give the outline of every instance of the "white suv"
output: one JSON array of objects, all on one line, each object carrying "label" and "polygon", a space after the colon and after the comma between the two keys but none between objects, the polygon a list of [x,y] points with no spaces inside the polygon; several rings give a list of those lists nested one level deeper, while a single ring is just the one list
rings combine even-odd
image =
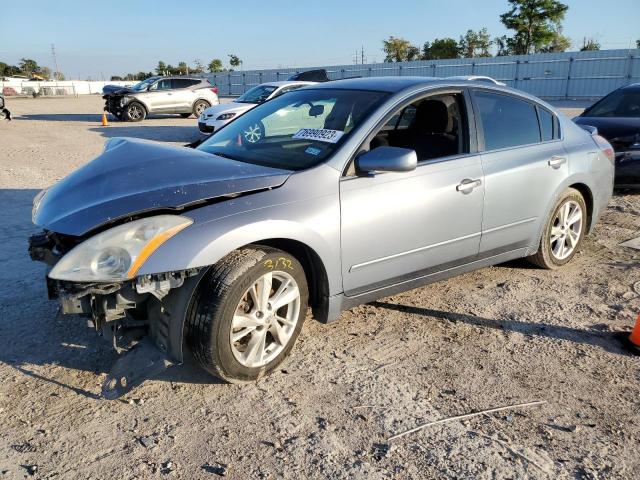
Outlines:
[{"label": "white suv", "polygon": [[111,113],[119,119],[129,121],[141,121],[150,113],[170,113],[179,114],[186,119],[193,114],[197,117],[210,106],[219,104],[218,89],[206,79],[202,78],[179,77],[152,77],[141,82],[130,88],[124,87],[104,94],[105,110]]}]

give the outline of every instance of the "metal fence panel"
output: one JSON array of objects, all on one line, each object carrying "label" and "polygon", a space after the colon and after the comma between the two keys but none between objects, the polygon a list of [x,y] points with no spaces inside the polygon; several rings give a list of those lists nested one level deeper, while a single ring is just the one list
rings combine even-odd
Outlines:
[{"label": "metal fence panel", "polygon": [[441,77],[465,75],[485,75],[537,96],[550,99],[585,98],[598,98],[623,85],[640,81],[640,49],[610,50],[477,58],[354,65],[319,66],[300,69],[289,68],[208,74],[204,75],[218,86],[222,95],[239,95],[259,83],[285,80],[292,74],[311,69],[324,68],[331,80],[353,77],[392,76],[412,76]]}]

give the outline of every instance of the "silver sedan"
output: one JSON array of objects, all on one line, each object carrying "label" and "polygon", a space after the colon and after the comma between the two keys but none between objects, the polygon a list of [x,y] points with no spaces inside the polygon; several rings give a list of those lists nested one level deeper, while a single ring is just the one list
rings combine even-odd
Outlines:
[{"label": "silver sedan", "polygon": [[[204,369],[229,382],[253,381],[274,370],[290,354],[310,306],[315,318],[326,323],[339,318],[341,311],[372,300],[489,265],[523,257],[543,268],[556,269],[570,262],[608,204],[613,185],[613,150],[605,140],[584,130],[539,99],[508,87],[469,80],[390,77],[334,81],[299,89],[254,107],[193,150],[124,139],[110,139],[100,157],[40,194],[34,201],[34,222],[45,231],[30,240],[31,257],[54,265],[48,276],[48,292],[59,299],[64,313],[86,313],[116,348],[130,351],[115,364],[104,386],[103,395],[114,399],[166,365],[183,361],[183,338]],[[146,328],[149,336],[142,342],[132,334]],[[256,124],[262,135],[254,139]]]}]

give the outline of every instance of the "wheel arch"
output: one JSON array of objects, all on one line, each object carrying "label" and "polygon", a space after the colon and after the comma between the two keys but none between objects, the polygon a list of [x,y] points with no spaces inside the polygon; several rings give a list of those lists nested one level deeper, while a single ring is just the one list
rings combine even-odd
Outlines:
[{"label": "wheel arch", "polygon": [[578,182],[570,185],[566,188],[572,188],[580,192],[584,199],[587,209],[587,231],[591,233],[593,226],[593,221],[594,201],[593,194],[590,188],[584,183]]},{"label": "wheel arch", "polygon": [[296,258],[303,266],[309,290],[309,306],[312,308],[313,316],[316,320],[323,322],[327,322],[328,313],[329,282],[327,272],[324,263],[318,254],[314,249],[302,242],[286,238],[272,238],[255,242],[249,245],[263,245],[278,249],[290,254]]}]

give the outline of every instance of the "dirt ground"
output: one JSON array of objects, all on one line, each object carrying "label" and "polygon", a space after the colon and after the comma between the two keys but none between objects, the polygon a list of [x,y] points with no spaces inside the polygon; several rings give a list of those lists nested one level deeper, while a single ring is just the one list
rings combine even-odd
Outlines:
[{"label": "dirt ground", "polygon": [[[618,245],[640,234],[640,195],[617,195],[575,259],[560,271],[543,271],[519,261],[488,268],[353,309],[329,326],[308,320],[287,364],[273,375],[248,386],[222,385],[192,363],[170,369],[118,401],[99,400],[100,384],[116,356],[80,317],[57,317],[57,304],[46,299],[43,265],[29,261],[26,237],[37,230],[30,222],[32,196],[100,153],[105,139],[124,135],[184,145],[198,137],[194,119],[155,117],[138,124],[100,125],[101,100],[98,96],[75,99],[36,99],[7,101],[16,120],[0,124],[0,364],[0,478],[146,479],[151,478],[337,478],[381,479],[446,478],[638,478],[640,466],[640,358],[623,350],[617,336],[629,330],[640,310],[640,251]],[[387,437],[425,422],[480,410],[540,400],[546,404],[437,425],[388,443]]]}]

